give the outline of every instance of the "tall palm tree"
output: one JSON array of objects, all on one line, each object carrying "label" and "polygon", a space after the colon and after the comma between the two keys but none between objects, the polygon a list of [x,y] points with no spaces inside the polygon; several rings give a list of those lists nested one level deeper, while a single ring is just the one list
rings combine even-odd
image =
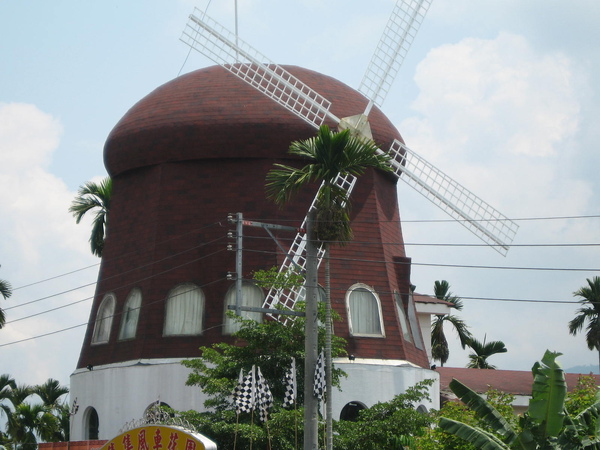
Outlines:
[{"label": "tall palm tree", "polygon": [[49,412],[56,417],[56,423],[52,431],[52,435],[49,439],[53,442],[58,442],[67,441],[69,438],[70,409],[68,404],[64,402],[60,403],[60,398],[69,392],[69,389],[65,386],[60,385],[59,381],[51,378],[43,384],[34,386],[32,392],[38,395]]},{"label": "tall palm tree", "polygon": [[98,183],[90,181],[79,188],[78,192],[69,209],[75,218],[77,223],[89,212],[94,211],[95,213],[90,240],[91,251],[96,256],[101,257],[107,232],[108,220],[112,190],[112,181],[110,177],[106,177],[102,181]]},{"label": "tall palm tree", "polygon": [[[432,324],[431,336],[432,354],[432,359],[440,361],[441,367],[446,363],[449,357],[449,346],[444,331],[444,324],[448,323],[452,324],[460,340],[463,350],[468,344],[472,337],[465,322],[457,316],[450,314],[445,315],[437,315]],[[450,284],[445,280],[434,282],[434,296],[439,299],[449,302],[452,308],[460,311],[463,307],[462,299],[454,295],[450,291]]]},{"label": "tall palm tree", "polygon": [[37,435],[44,441],[52,440],[59,422],[56,417],[50,413],[47,407],[41,404],[36,404],[22,403],[17,405],[7,420],[6,429],[14,450],[25,450],[33,448],[37,445]]},{"label": "tall palm tree", "polygon": [[[317,239],[324,247],[325,252],[326,328],[327,341],[325,350],[326,356],[327,392],[331,394],[331,336],[332,332],[331,315],[329,245],[335,243],[342,245],[352,239],[352,231],[350,225],[350,204],[348,192],[334,183],[338,176],[352,175],[359,178],[369,167],[388,172],[392,171],[387,154],[379,154],[377,145],[371,140],[354,135],[349,129],[338,132],[331,131],[328,126],[324,125],[319,128],[316,136],[306,140],[296,141],[291,144],[288,153],[302,158],[308,162],[299,168],[278,164],[267,174],[266,183],[267,196],[280,206],[285,205],[299,190],[312,183],[322,183],[316,202],[316,231]],[[328,400],[327,434],[331,436],[331,402]],[[327,439],[330,446],[331,439]]]},{"label": "tall palm tree", "polygon": [[597,350],[599,353],[599,368],[600,366],[600,277],[597,276],[592,279],[586,279],[588,286],[584,286],[573,293],[573,295],[580,298],[579,302],[582,306],[577,311],[577,315],[568,324],[570,334],[575,335],[582,330],[585,322],[588,322],[586,329],[586,342],[590,350]]},{"label": "tall palm tree", "polygon": [[484,341],[480,342],[474,338],[471,338],[469,344],[468,344],[474,352],[469,354],[470,363],[466,366],[469,368],[484,369],[496,369],[496,367],[488,363],[486,359],[495,354],[508,352],[503,341],[491,341],[487,343],[484,335]]}]

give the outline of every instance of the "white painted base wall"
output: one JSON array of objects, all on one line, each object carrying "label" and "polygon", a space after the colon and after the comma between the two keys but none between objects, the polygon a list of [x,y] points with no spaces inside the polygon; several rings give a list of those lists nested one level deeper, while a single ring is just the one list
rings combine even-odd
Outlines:
[{"label": "white painted base wall", "polygon": [[[87,440],[87,417],[92,406],[99,416],[99,439],[110,439],[117,435],[127,422],[141,419],[146,409],[158,400],[177,410],[202,410],[206,398],[198,387],[190,387],[185,385],[190,370],[181,365],[179,359],[133,361],[96,367],[91,370],[78,369],[71,376],[70,383],[71,399],[76,399],[80,409],[71,419],[71,441]],[[341,359],[334,362],[349,375],[342,380],[342,391],[334,390],[333,397],[333,409],[334,419],[338,420],[342,409],[348,402],[359,402],[369,407],[378,402],[389,400],[409,387],[424,379],[432,379],[436,380],[430,391],[431,401],[422,404],[428,409],[439,408],[439,374],[433,371],[415,366],[405,361],[374,360],[358,359],[354,361]]]}]

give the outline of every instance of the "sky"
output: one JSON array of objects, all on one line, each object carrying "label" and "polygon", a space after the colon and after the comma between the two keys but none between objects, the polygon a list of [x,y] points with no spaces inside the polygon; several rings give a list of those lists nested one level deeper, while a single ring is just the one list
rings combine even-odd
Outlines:
[{"label": "sky", "polygon": [[[544,0],[434,0],[382,109],[399,130],[408,146],[519,224],[519,231],[506,258],[495,252],[401,181],[398,186],[399,206],[407,255],[412,258],[412,282],[420,293],[432,294],[435,280],[448,280],[452,292],[464,299],[464,310],[458,313],[477,339],[502,340],[509,351],[489,360],[500,369],[529,370],[547,349],[563,353],[562,366],[598,365],[598,353],[588,350],[583,336],[570,336],[566,325],[578,308],[572,293],[600,272],[600,181],[597,177],[600,105],[600,3],[595,0],[550,1]],[[77,225],[67,209],[81,184],[107,176],[101,157],[104,143],[113,126],[138,100],[175,76],[213,64],[178,40],[195,5],[232,30],[235,25],[233,0],[152,0],[85,2],[70,0],[16,2],[0,0],[0,279],[9,280],[15,290],[10,300],[0,300],[9,322],[0,332],[0,373],[9,373],[21,383],[36,384],[52,377],[66,384],[76,365],[91,304],[100,261],[89,253],[89,220]],[[393,6],[393,1],[238,0],[239,36],[278,63],[302,66],[327,74],[357,88]],[[468,351],[461,349],[452,330],[448,328],[451,355],[447,365],[461,367],[468,363]]]}]

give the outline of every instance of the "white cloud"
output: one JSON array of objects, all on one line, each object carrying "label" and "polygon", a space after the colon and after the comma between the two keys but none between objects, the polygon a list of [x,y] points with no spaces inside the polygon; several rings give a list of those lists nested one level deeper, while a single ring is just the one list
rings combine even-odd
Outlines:
[{"label": "white cloud", "polygon": [[[63,127],[57,119],[30,104],[0,104],[0,154],[2,161],[0,168],[0,247],[2,251],[2,270],[0,278],[8,280],[15,288],[68,272],[98,262],[89,253],[87,243],[89,228],[86,224],[77,225],[68,210],[74,195],[62,180],[49,172],[47,168],[60,142]],[[95,269],[23,289],[15,289],[11,298],[0,305],[7,311],[7,326],[1,330],[0,345],[54,332],[86,321],[90,302],[84,302],[75,307],[69,307],[50,314],[38,314],[90,296],[94,287],[52,296],[95,281]],[[43,338],[2,347],[3,359],[12,360],[23,359],[22,364],[10,368],[12,375],[22,382],[34,383],[59,374],[74,367],[81,340],[68,339],[73,331]],[[54,349],[61,348],[61,352],[47,352],[49,343]],[[34,301],[49,296],[45,301]],[[82,335],[84,329],[79,329],[78,334]],[[17,320],[28,316],[33,316],[24,320]]]}]

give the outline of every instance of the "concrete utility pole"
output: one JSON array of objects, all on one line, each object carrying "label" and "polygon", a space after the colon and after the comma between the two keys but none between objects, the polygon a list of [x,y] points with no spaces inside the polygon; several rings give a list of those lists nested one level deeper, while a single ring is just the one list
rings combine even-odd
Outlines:
[{"label": "concrete utility pole", "polygon": [[314,225],[315,211],[310,211],[308,215],[307,226],[306,267],[306,311],[305,334],[305,357],[304,380],[304,450],[318,450],[318,401],[313,392],[315,368],[318,355],[318,333],[317,310],[318,262],[317,247],[315,241]]}]

